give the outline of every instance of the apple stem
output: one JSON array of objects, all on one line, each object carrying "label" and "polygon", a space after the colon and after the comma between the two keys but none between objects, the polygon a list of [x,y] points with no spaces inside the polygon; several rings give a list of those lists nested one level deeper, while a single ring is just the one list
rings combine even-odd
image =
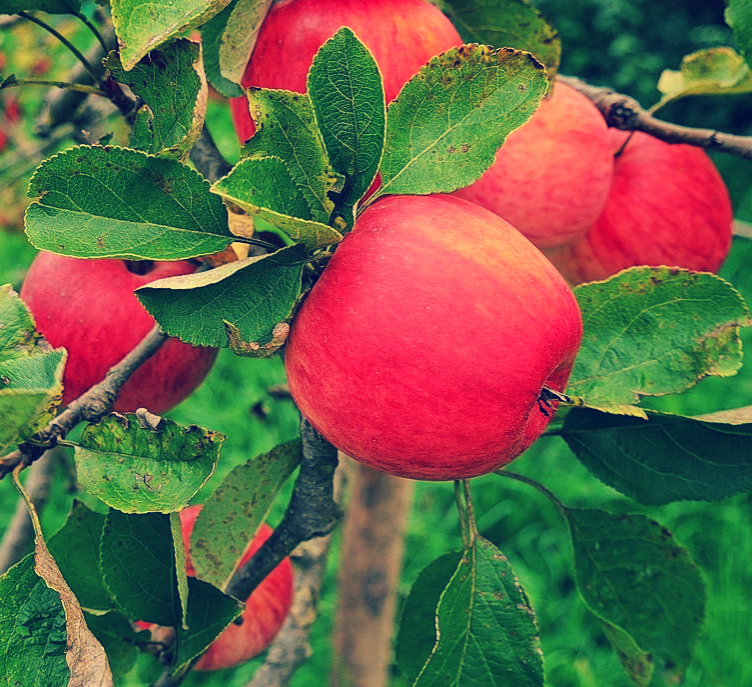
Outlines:
[{"label": "apple stem", "polygon": [[455,498],[460,519],[461,532],[463,542],[463,546],[466,550],[472,546],[478,533],[477,528],[472,501],[472,496],[468,480],[458,480],[454,482],[455,492]]}]

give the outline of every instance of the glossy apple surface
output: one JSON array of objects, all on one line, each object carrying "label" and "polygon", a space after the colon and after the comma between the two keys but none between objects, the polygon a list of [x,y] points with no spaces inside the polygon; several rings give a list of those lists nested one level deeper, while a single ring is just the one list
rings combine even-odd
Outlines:
[{"label": "glossy apple surface", "polygon": [[495,162],[479,180],[454,194],[488,208],[505,219],[542,249],[565,245],[582,236],[595,222],[605,205],[612,182],[614,160],[605,122],[592,101],[565,83],[556,81],[551,95],[545,99],[527,123],[510,134],[504,144],[497,152]]},{"label": "glossy apple surface", "polygon": [[[24,280],[20,294],[32,312],[38,329],[53,346],[68,349],[68,359],[64,374],[63,405],[67,405],[105,377],[108,370],[130,352],[156,323],[133,294],[136,288],[158,279],[194,272],[195,266],[188,262],[147,262],[131,263],[120,260],[100,259],[84,260],[41,251],[33,262]],[[131,412],[142,406],[155,413],[163,413],[189,396],[207,375],[216,357],[216,349],[195,347],[175,339],[170,339],[135,372],[121,390],[113,408],[120,412]]]},{"label": "glossy apple surface", "polygon": [[[307,75],[317,50],[343,26],[348,26],[371,51],[383,75],[386,101],[393,100],[407,81],[431,58],[463,42],[453,25],[437,7],[426,0],[283,0],[273,5],[259,32],[256,44],[241,82],[244,88],[251,86],[305,92]],[[244,96],[230,100],[233,119],[239,139],[244,142],[256,131],[249,112],[247,100]]]},{"label": "glossy apple surface", "polygon": [[546,253],[571,284],[604,279],[628,267],[642,265],[655,266],[666,265],[716,273],[728,253],[731,242],[733,213],[728,191],[719,173],[706,153],[700,148],[684,144],[669,144],[642,132],[629,133],[612,129],[609,136],[616,158],[613,185],[604,211],[584,237],[570,246]]},{"label": "glossy apple surface", "polygon": [[[292,602],[293,592],[293,574],[290,559],[286,557],[257,587],[246,602],[242,617],[243,621],[241,625],[232,624],[225,629],[199,660],[194,669],[208,671],[234,666],[247,661],[265,649],[272,641],[283,624]],[[187,555],[187,574],[196,575],[189,554],[190,535],[202,506],[191,506],[180,512],[182,533]],[[241,565],[249,560],[272,533],[272,529],[264,523],[259,530],[242,558]]]},{"label": "glossy apple surface", "polygon": [[579,308],[569,287],[542,253],[508,223],[483,208],[450,195],[383,197],[362,213],[353,230],[339,246],[294,319],[284,357],[291,392],[302,413],[335,446],[362,463],[397,476],[427,480],[451,480],[484,474],[505,465],[523,452],[544,431],[554,411],[539,400],[543,386],[562,392],[569,376],[583,333]]}]

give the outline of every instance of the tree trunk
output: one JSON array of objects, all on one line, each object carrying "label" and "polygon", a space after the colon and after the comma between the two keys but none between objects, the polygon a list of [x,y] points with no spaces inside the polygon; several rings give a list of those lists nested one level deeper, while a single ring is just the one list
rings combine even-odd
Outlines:
[{"label": "tree trunk", "polygon": [[357,463],[352,463],[349,491],[349,504],[345,517],[338,585],[338,607],[333,638],[334,654],[331,683],[332,687],[383,687],[388,683],[397,589],[404,547],[404,533],[410,509],[414,481],[390,476]]}]

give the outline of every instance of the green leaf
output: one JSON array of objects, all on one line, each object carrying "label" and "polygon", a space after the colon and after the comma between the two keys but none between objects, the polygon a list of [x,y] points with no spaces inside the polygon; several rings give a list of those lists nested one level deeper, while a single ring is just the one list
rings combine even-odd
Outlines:
[{"label": "green leaf", "polygon": [[126,514],[111,508],[106,518],[100,549],[101,565],[104,572],[104,580],[110,594],[120,609],[128,618],[168,626],[179,626],[183,623],[181,601],[177,581],[177,567],[174,543],[170,522],[170,516],[158,513],[138,514]]},{"label": "green leaf", "polygon": [[182,0],[178,2],[153,2],[153,0],[111,0],[112,19],[121,47],[120,53],[123,66],[126,71],[130,70],[148,53],[163,44],[177,37],[185,31],[202,25],[228,4],[230,0]]},{"label": "green leaf", "polygon": [[126,513],[175,512],[182,510],[212,475],[216,467],[224,435],[192,425],[185,427],[163,417],[157,429],[145,428],[140,425],[135,415],[113,414],[85,428],[75,449],[77,477],[82,488],[110,506]]},{"label": "green leaf", "polygon": [[275,326],[290,319],[302,289],[301,278],[306,252],[301,245],[293,245],[271,254],[229,263],[206,272],[158,280],[138,289],[135,294],[167,333],[195,345],[218,347],[228,347],[227,323],[233,324],[243,341],[256,342],[262,346],[272,339]]},{"label": "green leaf", "polygon": [[0,287],[0,416],[4,419],[0,425],[0,455],[4,455],[12,446],[25,440],[48,423],[54,417],[62,391],[62,379],[66,356],[64,349],[52,349],[36,329],[30,311],[9,284]]},{"label": "green leaf", "polygon": [[0,425],[0,455],[4,455],[7,450],[15,444],[26,440],[33,434],[47,424],[53,417],[62,392],[62,378],[67,354],[62,348],[45,353],[0,362],[0,415],[3,419]]},{"label": "green leaf", "polygon": [[234,468],[206,501],[196,520],[191,537],[191,559],[198,577],[221,589],[225,589],[242,556],[268,512],[281,487],[300,462],[302,447],[299,439],[279,445],[270,451]]},{"label": "green leaf", "polygon": [[752,92],[752,72],[742,56],[729,47],[716,47],[693,53],[683,58],[679,71],[665,70],[661,74],[657,88],[664,95],[659,102],[651,108],[652,113],[670,102],[689,96],[698,95],[722,95],[743,94]]},{"label": "green leaf", "polygon": [[588,470],[605,483],[627,496],[647,505],[660,505],[685,499],[715,501],[752,488],[752,457],[749,450],[752,423],[736,424],[709,421],[647,411],[648,420],[602,413],[596,410],[573,408],[567,416],[561,433],[566,443]]},{"label": "green leaf", "polygon": [[436,612],[443,590],[448,586],[462,559],[462,553],[456,552],[442,555],[422,570],[413,584],[403,607],[399,630],[395,648],[395,658],[399,666],[411,682],[415,680],[436,644]]},{"label": "green leaf", "polygon": [[0,685],[31,687],[66,687],[72,675],[66,661],[67,647],[67,636],[65,612],[59,593],[48,587],[36,573],[34,567],[34,555],[30,554],[0,577]]},{"label": "green leaf", "polygon": [[481,687],[513,684],[517,687],[542,687],[544,680],[542,657],[533,613],[508,561],[494,545],[477,536],[472,546],[466,550],[451,580],[442,593],[437,610],[437,641],[429,658],[414,683],[414,687]]},{"label": "green leaf", "polygon": [[636,687],[649,687],[653,676],[655,667],[653,658],[651,654],[640,649],[630,635],[617,627],[604,621],[602,627],[620,662]]},{"label": "green leaf", "polygon": [[641,650],[650,654],[657,668],[662,669],[670,684],[679,684],[692,655],[703,622],[705,605],[705,585],[701,574],[687,550],[678,544],[667,530],[658,523],[640,514],[615,516],[599,510],[567,510],[565,515],[569,524],[574,548],[575,576],[579,591],[589,609],[603,621],[627,633]]},{"label": "green leaf", "polygon": [[752,7],[748,0],[728,0],[725,12],[725,17],[726,21],[733,30],[736,41],[741,50],[745,55],[748,66],[752,67]]},{"label": "green leaf", "polygon": [[752,273],[748,267],[752,260],[752,239],[745,236],[735,235],[732,239],[731,249],[721,268],[718,272],[719,276],[731,283],[742,296],[748,305],[752,302]]},{"label": "green leaf", "polygon": [[227,211],[219,198],[210,193],[209,183],[197,172],[175,160],[150,156],[139,151],[111,146],[77,146],[44,161],[37,169],[30,183],[29,196],[38,198],[27,210],[25,221],[27,236],[37,248],[76,257],[175,260],[210,254],[222,250],[235,239],[228,228]]},{"label": "green leaf", "polygon": [[277,157],[285,161],[292,177],[309,206],[311,219],[326,224],[334,207],[333,203],[326,194],[332,187],[332,172],[320,133],[317,126],[310,99],[307,95],[280,90],[252,88],[247,91],[247,97],[257,130],[242,148],[242,156],[254,158]]},{"label": "green leaf", "polygon": [[148,635],[144,631],[136,632],[125,616],[116,612],[111,612],[103,615],[85,614],[86,622],[91,632],[102,645],[106,652],[109,664],[117,684],[122,684],[120,680],[125,680],[125,676],[133,669],[141,652],[137,646],[138,642],[147,641]]},{"label": "green leaf", "polygon": [[177,627],[177,654],[173,664],[173,672],[178,670],[204,651],[235,619],[241,615],[244,607],[242,603],[232,597],[226,595],[211,585],[190,576],[188,580],[189,589],[186,627]]},{"label": "green leaf", "polygon": [[66,522],[63,526],[48,542],[48,547],[63,576],[82,607],[87,610],[110,611],[116,608],[104,584],[99,554],[100,545],[105,519],[105,515],[93,511],[81,502],[75,502]]},{"label": "green leaf", "polygon": [[293,239],[313,249],[339,242],[342,237],[338,231],[319,221],[313,220],[314,216],[321,216],[319,208],[312,208],[307,199],[307,193],[299,186],[293,173],[287,163],[279,157],[245,158],[225,176],[212,186],[212,191],[220,195],[226,200],[237,205],[253,216],[257,216],[284,232]]},{"label": "green leaf", "polygon": [[0,14],[15,14],[22,11],[41,11],[53,14],[68,14],[79,13],[81,10],[81,0],[0,0]]},{"label": "green leaf", "polygon": [[218,14],[201,28],[207,76],[211,84],[225,97],[236,97],[243,94],[240,83],[256,41],[258,30],[271,4],[271,0],[233,0]]},{"label": "green leaf", "polygon": [[749,312],[742,298],[727,282],[712,274],[692,272],[669,267],[640,267],[624,271],[604,282],[596,282],[578,286],[575,291],[583,318],[584,331],[583,342],[567,387],[567,394],[583,397],[588,404],[631,404],[644,395],[659,395],[682,392],[707,375],[726,376],[735,374],[741,364],[741,345],[738,328],[749,323]]},{"label": "green leaf", "polygon": [[380,168],[382,186],[371,198],[385,194],[424,194],[453,191],[478,179],[494,161],[496,152],[510,133],[524,124],[535,111],[547,89],[546,73],[542,66],[527,53],[506,49],[494,50],[487,45],[463,45],[433,58],[403,88],[396,100],[390,104],[387,119],[386,146]]},{"label": "green leaf", "polygon": [[561,42],[556,31],[545,19],[542,15],[525,0],[495,0],[491,3],[479,3],[475,0],[449,0],[442,3],[442,7],[452,19],[464,41],[491,45],[498,48],[507,47],[530,52],[545,65],[552,79],[559,67],[561,52]]},{"label": "green leaf", "polygon": [[352,208],[370,187],[376,175],[383,154],[386,120],[386,108],[382,77],[372,54],[349,28],[342,28],[318,50],[308,75],[307,89],[329,158],[334,169],[345,177],[344,187],[339,195],[340,211],[349,227],[354,223]]},{"label": "green leaf", "polygon": [[104,61],[105,67],[111,71],[118,82],[128,86],[143,102],[136,113],[129,146],[153,154],[158,154],[184,160],[200,135],[206,114],[208,91],[199,44],[182,38],[160,50],[152,51],[127,73],[123,68],[119,56],[113,52]]}]

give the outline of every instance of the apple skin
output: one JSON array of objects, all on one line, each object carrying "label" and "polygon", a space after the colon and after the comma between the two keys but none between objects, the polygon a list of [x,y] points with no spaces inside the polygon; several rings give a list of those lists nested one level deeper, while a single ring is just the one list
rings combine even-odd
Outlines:
[{"label": "apple skin", "polygon": [[327,440],[354,459],[391,475],[424,480],[452,480],[485,474],[507,464],[522,453],[544,430],[554,412],[538,400],[543,386],[563,392],[582,337],[582,324],[578,305],[568,285],[538,249],[508,223],[486,209],[451,195],[383,197],[366,209],[341,244],[295,316],[284,355],[290,390],[301,412]]},{"label": "apple skin", "polygon": [[675,266],[697,271],[718,271],[731,246],[733,213],[728,191],[718,171],[704,150],[687,144],[669,144],[643,132],[632,133],[609,129],[612,150],[617,154],[612,189],[602,214],[583,238],[566,247],[547,252],[548,256],[571,284],[602,280],[630,266]]},{"label": "apple skin", "polygon": [[[242,88],[255,87],[287,90],[302,93],[306,92],[307,73],[319,48],[343,26],[349,26],[371,51],[383,75],[386,102],[393,100],[407,81],[432,57],[464,42],[448,18],[435,6],[426,0],[283,0],[272,6],[260,29],[255,47],[241,81]],[[233,121],[240,141],[245,142],[255,131],[246,96],[230,99]]]},{"label": "apple skin", "polygon": [[454,194],[489,209],[505,219],[542,250],[568,244],[585,234],[599,216],[606,202],[612,182],[614,161],[605,121],[591,100],[564,82],[555,81],[552,92],[542,103],[527,123],[510,134],[497,152],[495,161],[481,178],[466,188],[457,190]]},{"label": "apple skin", "polygon": [[[263,651],[272,641],[280,629],[289,611],[293,597],[293,573],[290,558],[285,558],[257,587],[246,602],[241,625],[230,624],[203,655],[195,666],[195,670],[211,671],[234,666],[247,661]],[[187,573],[191,576],[195,575],[189,552],[190,535],[202,506],[191,506],[180,512],[182,533],[187,555]],[[248,561],[274,531],[263,523],[241,560],[241,565]]]},{"label": "apple skin", "polygon": [[[68,349],[68,359],[64,374],[63,407],[105,378],[108,370],[134,348],[156,323],[133,294],[136,288],[161,278],[194,272],[195,266],[189,262],[128,263],[113,259],[79,259],[43,251],[36,256],[24,280],[20,293],[33,315],[38,329],[51,345]],[[114,406],[117,412],[131,412],[142,406],[157,414],[167,411],[189,396],[208,374],[217,355],[216,349],[193,346],[175,339],[168,339],[154,355],[136,370],[120,391]],[[146,275],[129,271],[129,265],[151,270]]]}]

